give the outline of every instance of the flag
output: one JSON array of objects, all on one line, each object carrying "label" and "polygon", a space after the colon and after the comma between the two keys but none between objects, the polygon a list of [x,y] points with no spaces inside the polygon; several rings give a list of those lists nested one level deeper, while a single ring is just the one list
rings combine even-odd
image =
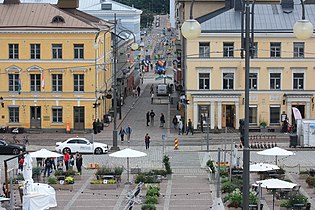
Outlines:
[{"label": "flag", "polygon": [[41,86],[44,90],[45,86],[44,73],[42,72],[41,85]]},{"label": "flag", "polygon": [[295,120],[302,119],[301,113],[300,112],[298,108],[294,107],[292,107],[293,113]]},{"label": "flag", "polygon": [[18,82],[18,94],[21,94],[21,81],[19,77]]}]

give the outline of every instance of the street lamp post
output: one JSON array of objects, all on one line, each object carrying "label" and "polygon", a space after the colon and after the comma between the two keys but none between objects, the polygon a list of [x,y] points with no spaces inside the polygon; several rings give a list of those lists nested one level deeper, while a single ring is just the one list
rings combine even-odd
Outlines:
[{"label": "street lamp post", "polygon": [[[244,28],[244,16],[242,16],[242,30],[241,34],[242,46],[242,52],[245,51],[245,115],[244,138],[243,161],[243,210],[249,210],[249,165],[250,159],[249,136],[249,83],[250,61],[250,56],[253,49],[254,29],[254,6],[255,0],[252,6],[252,11],[250,11],[250,4],[249,0],[246,0],[243,8],[242,15],[245,15],[245,43],[243,43]],[[313,25],[307,20],[305,20],[305,9],[303,0],[301,0],[302,10],[302,19],[297,21],[294,26],[293,31],[295,36],[299,39],[307,39],[311,37],[313,32]],[[201,32],[201,26],[197,21],[193,19],[192,12],[193,8],[194,0],[192,0],[190,11],[190,15],[189,19],[184,22],[181,29],[183,36],[187,39],[193,39],[199,37]],[[243,56],[243,52],[241,55]]]},{"label": "street lamp post", "polygon": [[118,47],[118,43],[117,39],[120,35],[122,32],[128,33],[133,35],[134,42],[135,43],[131,44],[131,49],[134,50],[138,49],[138,45],[136,42],[136,38],[134,34],[134,33],[129,30],[124,30],[120,31],[117,35],[117,25],[116,14],[114,14],[114,19],[115,23],[113,45],[113,61],[114,59],[113,66],[113,104],[114,110],[113,137],[113,145],[111,148],[112,151],[116,151],[120,149],[119,148],[117,142],[117,61]]}]

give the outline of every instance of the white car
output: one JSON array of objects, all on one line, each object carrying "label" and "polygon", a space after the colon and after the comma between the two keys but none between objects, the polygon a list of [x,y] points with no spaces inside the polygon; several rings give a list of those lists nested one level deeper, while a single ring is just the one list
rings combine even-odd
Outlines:
[{"label": "white car", "polygon": [[83,153],[92,153],[99,154],[108,153],[108,145],[103,143],[100,143],[96,142],[92,143],[88,140],[85,138],[81,138],[77,137],[75,138],[70,138],[62,142],[57,142],[56,145],[55,149],[57,152],[64,153],[65,151],[69,153],[69,154],[72,153],[78,152]]}]

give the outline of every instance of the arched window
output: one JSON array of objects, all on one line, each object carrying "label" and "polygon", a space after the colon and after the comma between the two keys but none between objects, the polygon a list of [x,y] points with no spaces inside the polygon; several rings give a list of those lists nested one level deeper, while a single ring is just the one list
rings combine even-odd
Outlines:
[{"label": "arched window", "polygon": [[58,15],[56,16],[52,19],[52,23],[65,23],[65,19],[61,16]]}]

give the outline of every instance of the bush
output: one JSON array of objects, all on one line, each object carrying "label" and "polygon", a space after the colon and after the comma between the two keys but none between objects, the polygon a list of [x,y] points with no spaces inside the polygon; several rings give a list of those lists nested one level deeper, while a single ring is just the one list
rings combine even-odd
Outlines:
[{"label": "bush", "polygon": [[147,173],[141,173],[137,175],[135,179],[135,183],[137,184],[141,182],[146,183],[157,183],[161,182],[157,179],[156,175],[150,175]]},{"label": "bush", "polygon": [[76,172],[75,170],[68,170],[66,171],[65,172],[65,176],[73,176],[77,173]]},{"label": "bush", "polygon": [[166,155],[164,155],[163,160],[164,165],[166,172],[166,174],[172,174],[172,171],[170,166],[169,157]]},{"label": "bush", "polygon": [[146,196],[146,199],[145,204],[158,204],[158,196]]},{"label": "bush", "polygon": [[32,168],[32,175],[33,177],[37,177],[41,175],[41,168],[39,167],[36,167]]},{"label": "bush", "polygon": [[116,184],[116,180],[112,179],[110,180],[109,181],[108,179],[107,184]]},{"label": "bush", "polygon": [[302,194],[298,193],[297,194],[293,193],[291,193],[291,195],[289,197],[288,201],[289,207],[293,207],[295,203],[296,204],[304,204],[304,206],[306,206],[308,198],[307,200],[307,197]]},{"label": "bush", "polygon": [[66,176],[66,172],[62,170],[55,170],[54,175],[57,176]]},{"label": "bush", "polygon": [[258,196],[256,192],[250,191],[249,196],[249,204],[252,205],[257,205],[258,203]]},{"label": "bush", "polygon": [[237,187],[237,185],[236,185],[232,182],[230,181],[226,181],[228,182],[224,182],[221,187],[221,192],[224,193],[230,193],[234,191]]},{"label": "bush", "polygon": [[156,210],[156,209],[155,205],[151,204],[146,204],[142,206],[141,209],[142,210]]},{"label": "bush", "polygon": [[91,179],[90,184],[103,184],[103,180],[92,180]]},{"label": "bush", "polygon": [[224,168],[222,169],[220,169],[220,177],[228,177],[229,176],[229,172]]},{"label": "bush", "polygon": [[158,186],[151,186],[153,185],[149,186],[149,187],[147,191],[146,196],[160,196],[160,191],[159,193],[160,189]]},{"label": "bush", "polygon": [[101,175],[115,175],[115,172],[111,170],[111,169],[104,166],[102,167],[97,169],[96,173],[95,174],[96,176]]},{"label": "bush", "polygon": [[141,182],[145,183],[145,177],[146,179],[145,175],[140,173],[140,174],[137,175],[135,179],[135,183],[137,184]]},{"label": "bush", "polygon": [[166,170],[160,169],[162,170],[152,170],[152,173],[156,175],[166,176],[167,174]]},{"label": "bush", "polygon": [[115,167],[114,170],[114,174],[117,175],[121,175],[123,172],[123,167]]},{"label": "bush", "polygon": [[242,194],[240,190],[240,189],[236,188],[238,189],[235,189],[232,193],[228,194],[226,199],[224,199],[226,203],[227,201],[228,203],[228,207],[232,207],[239,208],[237,207],[241,206],[242,202]]},{"label": "bush", "polygon": [[74,178],[70,176],[69,176],[65,178],[65,184],[74,184]]},{"label": "bush", "polygon": [[57,184],[58,182],[57,178],[55,177],[49,177],[47,181],[49,185],[53,184]]}]

